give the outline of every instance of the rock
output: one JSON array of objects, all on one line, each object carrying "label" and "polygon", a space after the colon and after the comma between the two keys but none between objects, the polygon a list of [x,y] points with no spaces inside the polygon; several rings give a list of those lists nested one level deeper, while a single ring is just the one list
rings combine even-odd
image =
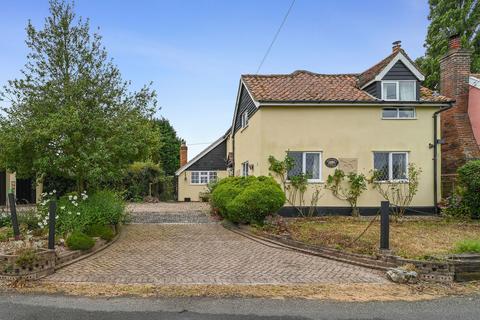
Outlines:
[{"label": "rock", "polygon": [[401,268],[391,268],[393,269],[389,269],[386,273],[387,278],[391,281],[397,283],[403,284],[410,283],[408,284],[413,284],[418,282],[418,273],[414,271],[408,271]]}]

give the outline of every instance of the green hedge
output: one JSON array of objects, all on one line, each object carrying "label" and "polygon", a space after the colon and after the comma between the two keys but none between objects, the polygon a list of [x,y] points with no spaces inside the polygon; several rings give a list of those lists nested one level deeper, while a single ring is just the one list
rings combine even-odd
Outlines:
[{"label": "green hedge", "polygon": [[75,231],[67,238],[66,243],[69,248],[73,250],[86,250],[90,249],[94,246],[95,242],[93,238],[85,234],[78,231]]},{"label": "green hedge", "polygon": [[251,176],[247,177],[231,177],[220,180],[212,190],[211,203],[221,216],[233,222],[240,223],[262,223],[268,215],[273,214],[281,208],[285,202],[285,195],[280,186],[273,178],[264,176],[256,177]]},{"label": "green hedge", "polygon": [[471,217],[476,219],[480,218],[480,160],[477,160],[468,162],[464,165],[458,169],[458,182],[460,187],[460,191],[463,204],[469,209]]}]

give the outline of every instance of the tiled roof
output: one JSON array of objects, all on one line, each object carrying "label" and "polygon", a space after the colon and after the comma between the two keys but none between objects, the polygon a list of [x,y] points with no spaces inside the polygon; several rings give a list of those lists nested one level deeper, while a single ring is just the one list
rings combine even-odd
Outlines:
[{"label": "tiled roof", "polygon": [[371,101],[376,99],[357,87],[357,75],[353,74],[344,74],[332,75],[318,74],[302,70],[284,75],[244,75],[241,77],[255,100],[260,101]]},{"label": "tiled roof", "polygon": [[[381,100],[374,97],[359,88],[358,83],[359,74],[339,74],[335,75],[319,74],[301,70],[290,74],[276,75],[243,75],[242,79],[251,94],[256,101],[263,102],[287,102],[291,101],[304,102],[378,102]],[[429,89],[421,87],[421,102],[448,102],[452,100],[434,93]]]}]

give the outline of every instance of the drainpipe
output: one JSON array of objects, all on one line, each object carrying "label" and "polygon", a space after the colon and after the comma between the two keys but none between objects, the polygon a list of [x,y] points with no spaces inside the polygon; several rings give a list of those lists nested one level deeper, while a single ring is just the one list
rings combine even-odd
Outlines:
[{"label": "drainpipe", "polygon": [[434,156],[433,154],[434,168],[434,188],[433,192],[434,198],[434,212],[436,216],[438,213],[438,176],[438,144],[441,144],[441,141],[438,140],[438,123],[437,118],[439,114],[452,108],[453,106],[453,101],[449,106],[441,108],[433,114],[434,128],[433,150]]}]

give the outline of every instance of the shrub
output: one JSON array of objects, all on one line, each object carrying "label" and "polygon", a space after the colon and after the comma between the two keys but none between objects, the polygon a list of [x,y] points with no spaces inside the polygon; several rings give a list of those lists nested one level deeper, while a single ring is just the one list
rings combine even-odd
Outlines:
[{"label": "shrub", "polygon": [[263,224],[263,222],[267,216],[276,212],[282,207],[286,200],[285,195],[279,184],[269,177],[259,177],[258,180],[249,183],[227,206],[227,213],[228,219],[234,222],[245,223],[254,223]]},{"label": "shrub", "polygon": [[246,188],[253,181],[257,179],[252,176],[248,177],[230,177],[219,180],[213,189],[211,197],[211,203],[214,209],[216,209],[222,218],[227,218],[227,208],[228,204]]},{"label": "shrub", "polygon": [[95,226],[90,226],[86,228],[85,233],[90,236],[93,237],[99,237],[107,241],[111,241],[114,238],[115,234],[111,227],[107,226],[99,225],[93,225]]},{"label": "shrub", "polygon": [[282,207],[285,201],[285,195],[280,186],[272,177],[256,177],[250,176],[248,177],[230,177],[220,180],[213,189],[211,196],[211,203],[213,207],[221,216],[234,222],[247,223],[262,223],[266,216],[275,212]]},{"label": "shrub", "polygon": [[29,210],[29,211],[19,213],[18,216],[18,221],[20,225],[25,225],[27,229],[32,231],[35,230],[40,229],[39,223],[40,221],[38,217],[33,210]]},{"label": "shrub", "polygon": [[15,261],[15,263],[19,266],[23,268],[31,268],[37,262],[38,258],[36,253],[35,250],[31,249],[24,249],[18,252],[17,253],[17,257]]},{"label": "shrub", "polygon": [[73,250],[82,250],[82,251],[90,249],[94,246],[95,242],[93,238],[83,233],[78,231],[75,231],[67,238],[66,243],[69,248]]},{"label": "shrub", "polygon": [[480,253],[480,240],[462,240],[464,241],[457,242],[455,245],[455,250],[453,250],[457,253]]},{"label": "shrub", "polygon": [[462,203],[467,207],[469,211],[472,218],[476,219],[480,218],[480,160],[477,160],[468,162],[464,165],[458,169],[458,183],[460,188],[456,191],[461,198]]},{"label": "shrub", "polygon": [[4,227],[11,226],[11,219],[10,215],[6,212],[2,211],[0,211],[0,228]]}]

